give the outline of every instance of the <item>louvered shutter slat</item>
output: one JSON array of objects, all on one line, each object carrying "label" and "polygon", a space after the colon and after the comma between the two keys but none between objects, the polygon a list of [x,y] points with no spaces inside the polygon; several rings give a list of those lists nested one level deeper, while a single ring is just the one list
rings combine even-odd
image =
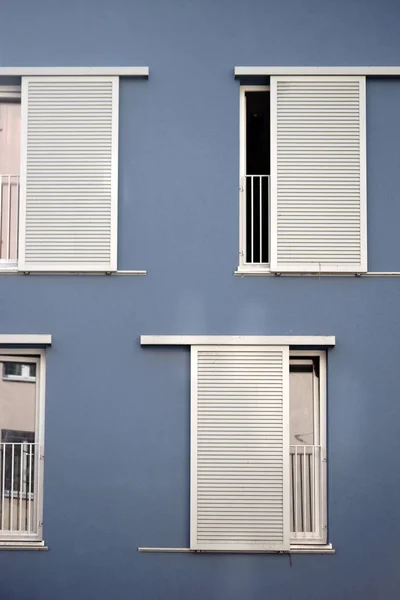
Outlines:
[{"label": "louvered shutter slat", "polygon": [[118,77],[27,77],[22,79],[23,150],[22,154],[19,269],[27,271],[112,271],[117,269],[117,213],[118,113]]},{"label": "louvered shutter slat", "polygon": [[288,347],[196,347],[192,346],[191,436],[191,548],[201,550],[289,550],[288,397]]},{"label": "louvered shutter slat", "polygon": [[366,261],[365,101],[365,78],[361,77],[271,77],[271,270],[276,271],[326,271],[361,272],[367,270]]}]

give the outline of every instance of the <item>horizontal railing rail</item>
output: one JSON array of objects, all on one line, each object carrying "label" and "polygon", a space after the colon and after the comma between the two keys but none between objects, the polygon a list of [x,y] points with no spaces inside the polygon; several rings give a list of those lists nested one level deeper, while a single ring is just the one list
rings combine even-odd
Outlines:
[{"label": "horizontal railing rail", "polygon": [[20,179],[19,175],[5,174],[0,174],[0,264],[16,264],[18,256],[18,238],[19,216],[20,188]]}]

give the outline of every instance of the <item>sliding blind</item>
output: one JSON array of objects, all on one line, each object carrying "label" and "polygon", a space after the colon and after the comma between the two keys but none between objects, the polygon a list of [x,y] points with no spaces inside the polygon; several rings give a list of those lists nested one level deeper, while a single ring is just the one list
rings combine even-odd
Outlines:
[{"label": "sliding blind", "polygon": [[22,81],[22,155],[19,269],[29,271],[109,271],[116,270],[117,244],[118,85],[118,77],[25,77]]},{"label": "sliding blind", "polygon": [[310,77],[271,77],[271,270],[276,271],[326,271],[361,272],[367,270],[366,239],[365,77],[332,77],[314,76]]},{"label": "sliding blind", "polygon": [[290,545],[288,447],[289,410],[288,385],[289,376],[288,347],[242,346],[191,346],[191,548],[201,550],[288,550]]}]

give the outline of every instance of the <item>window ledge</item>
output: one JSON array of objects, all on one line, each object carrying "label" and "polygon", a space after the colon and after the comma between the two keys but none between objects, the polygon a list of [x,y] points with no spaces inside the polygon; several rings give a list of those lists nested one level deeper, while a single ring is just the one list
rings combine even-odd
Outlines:
[{"label": "window ledge", "polygon": [[48,547],[44,541],[40,542],[18,541],[0,541],[0,550],[7,550],[38,551],[47,551]]},{"label": "window ledge", "polygon": [[250,551],[236,551],[228,550],[224,551],[208,550],[195,550],[188,548],[174,548],[140,547],[137,550],[144,553],[198,553],[235,554],[315,554],[335,554],[335,549],[333,549],[331,544],[321,545],[292,545],[288,551],[265,550],[265,551],[260,550]]},{"label": "window ledge", "polygon": [[20,275],[25,276],[46,275],[71,275],[80,276],[84,275],[91,276],[104,276],[108,275],[113,276],[143,276],[147,275],[147,270],[121,270],[113,272],[93,271],[34,271],[30,272],[26,271],[21,271],[15,268],[5,268],[0,266],[0,275]]}]

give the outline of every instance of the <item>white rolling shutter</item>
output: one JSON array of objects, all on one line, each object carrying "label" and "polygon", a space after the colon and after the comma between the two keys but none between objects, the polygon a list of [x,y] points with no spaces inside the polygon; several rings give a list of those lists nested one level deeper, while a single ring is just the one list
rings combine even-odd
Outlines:
[{"label": "white rolling shutter", "polygon": [[288,550],[290,545],[289,484],[289,448],[288,444],[289,412],[289,347],[241,346],[191,346],[191,548],[199,550],[233,551]]},{"label": "white rolling shutter", "polygon": [[118,77],[57,77],[22,77],[22,153],[19,269],[26,271],[112,271],[117,269],[118,101]]},{"label": "white rolling shutter", "polygon": [[334,77],[313,76],[309,77],[271,77],[271,271],[325,271],[362,272],[367,270],[366,229],[366,159],[365,120],[365,77]]}]

